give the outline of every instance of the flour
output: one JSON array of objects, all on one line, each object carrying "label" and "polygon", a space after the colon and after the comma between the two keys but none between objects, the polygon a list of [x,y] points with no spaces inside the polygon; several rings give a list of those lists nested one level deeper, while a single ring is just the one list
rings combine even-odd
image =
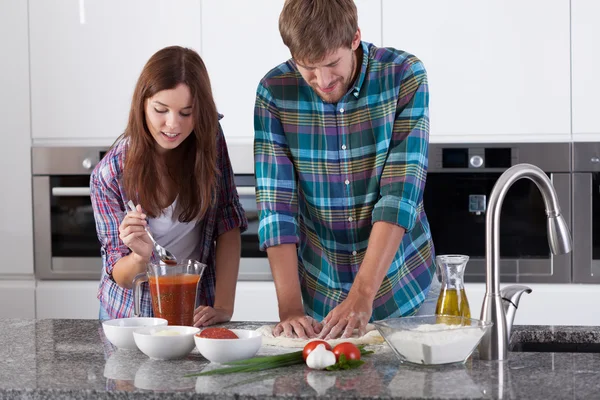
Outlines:
[{"label": "flour", "polygon": [[483,329],[476,327],[466,327],[459,325],[435,324],[425,324],[417,326],[413,330],[396,332],[390,335],[388,339],[397,351],[402,356],[409,362],[417,364],[443,364],[461,362],[465,360],[479,342],[484,333]]}]

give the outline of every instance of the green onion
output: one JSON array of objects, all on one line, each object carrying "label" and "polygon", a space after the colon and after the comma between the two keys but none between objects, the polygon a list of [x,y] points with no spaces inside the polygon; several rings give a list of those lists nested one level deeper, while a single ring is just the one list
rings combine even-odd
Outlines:
[{"label": "green onion", "polygon": [[[216,375],[262,371],[277,368],[290,366],[294,365],[303,364],[304,360],[302,356],[302,351],[270,356],[261,356],[248,359],[228,363],[224,364],[230,366],[209,371],[193,373],[185,375],[185,377]],[[366,355],[372,354],[373,351],[364,350],[364,346],[358,346],[361,352],[361,358]]]}]

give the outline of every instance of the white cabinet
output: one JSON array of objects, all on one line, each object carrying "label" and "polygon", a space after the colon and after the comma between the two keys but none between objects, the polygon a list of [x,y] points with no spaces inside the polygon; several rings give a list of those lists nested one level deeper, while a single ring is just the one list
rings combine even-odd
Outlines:
[{"label": "white cabinet", "polygon": [[600,26],[597,22],[600,18],[600,3],[596,0],[571,0],[572,18],[572,76],[573,138],[577,141],[600,141],[600,76],[598,72],[600,68]]},{"label": "white cabinet", "polygon": [[99,302],[96,296],[98,291],[99,281],[38,281],[37,286],[35,299],[36,319],[98,319],[99,313]]},{"label": "white cabinet", "polygon": [[252,321],[275,322],[279,321],[278,304],[274,283],[271,281],[257,281],[253,282],[245,281],[239,281],[237,285],[234,312],[232,319],[234,321]]},{"label": "white cabinet", "polygon": [[[254,136],[254,106],[256,91],[260,79],[274,67],[290,58],[289,49],[283,44],[277,23],[285,0],[257,0],[251,1],[229,0],[202,0],[202,55],[209,71],[213,92],[218,109],[225,116],[221,121],[228,142],[238,141],[251,143]],[[379,0],[356,0],[359,16],[359,22],[364,40],[377,44],[381,44],[381,4]]]},{"label": "white cabinet", "polygon": [[451,0],[382,0],[383,44],[410,52],[422,60],[428,73],[430,87],[431,141],[466,140],[489,141],[567,141],[571,140],[570,119],[570,27],[569,0]]},{"label": "white cabinet", "polygon": [[0,310],[0,320],[6,318],[35,319],[35,280],[33,278],[26,280],[0,280],[0,304],[4,305]]},{"label": "white cabinet", "polygon": [[0,274],[27,275],[33,274],[33,245],[32,214],[30,134],[29,83],[29,66],[27,20],[27,1],[0,0],[0,52],[2,59],[0,66],[0,85],[2,93],[0,97],[0,120],[2,124],[0,139],[3,144],[1,152],[2,166],[0,170],[0,178],[4,191],[0,199],[0,251],[3,255],[0,265]]},{"label": "white cabinet", "polygon": [[[63,139],[110,144],[125,128],[134,87],[141,70],[151,55],[163,47],[174,45],[189,46],[200,53],[200,0],[127,0],[29,0],[29,26],[30,30],[32,135],[35,142],[43,143],[57,139]],[[19,37],[12,32],[6,32],[9,38]],[[10,2],[16,5],[27,2]],[[24,21],[19,27],[28,25]]]}]

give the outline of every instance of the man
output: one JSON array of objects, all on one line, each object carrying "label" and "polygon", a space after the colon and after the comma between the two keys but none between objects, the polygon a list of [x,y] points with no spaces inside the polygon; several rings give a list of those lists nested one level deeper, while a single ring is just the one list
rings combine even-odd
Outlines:
[{"label": "man", "polygon": [[[415,314],[427,296],[434,274],[434,249],[422,199],[426,176],[428,149],[428,90],[426,72],[421,62],[413,55],[393,49],[378,48],[361,40],[354,0],[287,0],[280,16],[278,29],[293,58],[269,71],[258,86],[255,110],[255,136],[254,149],[260,244],[267,252],[275,284],[279,306],[280,323],[274,329],[274,335],[331,338],[351,336],[355,328],[363,335],[368,321]],[[430,297],[434,302],[438,293],[431,293]]]}]

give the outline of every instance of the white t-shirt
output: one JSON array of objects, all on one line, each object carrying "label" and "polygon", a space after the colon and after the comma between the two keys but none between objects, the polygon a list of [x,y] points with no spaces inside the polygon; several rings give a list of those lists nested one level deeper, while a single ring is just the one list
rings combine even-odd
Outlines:
[{"label": "white t-shirt", "polygon": [[163,214],[156,218],[150,218],[148,221],[149,228],[155,239],[159,244],[167,249],[179,260],[190,259],[199,260],[201,252],[202,244],[200,238],[200,225],[195,221],[187,223],[183,223],[173,218],[173,213],[176,207],[177,199],[170,206],[163,210]]}]

